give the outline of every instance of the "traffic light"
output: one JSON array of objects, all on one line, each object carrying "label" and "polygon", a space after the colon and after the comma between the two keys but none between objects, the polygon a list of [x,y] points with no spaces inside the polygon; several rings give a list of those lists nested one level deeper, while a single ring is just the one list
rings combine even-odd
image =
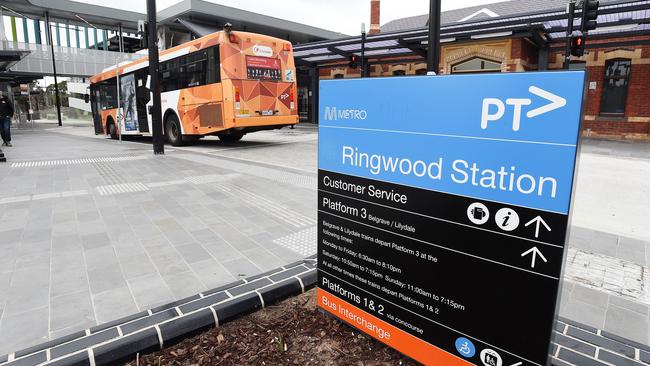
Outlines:
[{"label": "traffic light", "polygon": [[349,58],[349,62],[348,66],[353,69],[356,69],[358,66],[358,57],[355,55],[350,55]]},{"label": "traffic light", "polygon": [[584,0],[583,3],[581,29],[582,34],[585,35],[589,30],[593,30],[597,28],[598,9],[599,5],[599,1],[595,0]]},{"label": "traffic light", "polygon": [[572,36],[571,39],[571,47],[570,51],[572,56],[580,57],[584,55],[585,51],[585,41],[586,37],[583,35],[581,36]]}]

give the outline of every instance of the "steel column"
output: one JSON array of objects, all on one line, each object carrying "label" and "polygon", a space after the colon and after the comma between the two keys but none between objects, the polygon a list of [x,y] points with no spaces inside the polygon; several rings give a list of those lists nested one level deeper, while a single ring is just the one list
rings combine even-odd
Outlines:
[{"label": "steel column", "polygon": [[156,19],[156,5],[155,0],[147,0],[148,34],[148,42],[149,72],[151,80],[150,84],[152,95],[152,107],[151,111],[152,123],[153,147],[153,151],[155,155],[164,154],[164,147],[161,105],[160,86],[159,79],[160,75],[159,70],[159,55]]},{"label": "steel column", "polygon": [[25,43],[29,43],[28,25],[27,18],[24,17],[22,18],[23,22],[23,27],[24,41]]},{"label": "steel column", "polygon": [[439,73],[440,47],[441,7],[441,0],[430,0],[430,2],[428,32],[428,41],[427,64],[427,71],[432,72]]},{"label": "steel column", "polygon": [[[45,14],[45,23],[48,25],[46,33],[50,44],[52,61],[53,72],[55,91],[55,101],[58,121],[58,125],[62,127],[61,108],[60,99],[58,85],[55,56],[54,47],[52,40],[52,34],[50,26],[49,14],[47,11]],[[58,33],[58,27],[57,29],[57,35]]]},{"label": "steel column", "polygon": [[40,31],[41,33],[40,26],[40,20],[38,19],[34,19],[34,24],[35,42],[36,44],[40,44],[42,43],[41,36]]}]

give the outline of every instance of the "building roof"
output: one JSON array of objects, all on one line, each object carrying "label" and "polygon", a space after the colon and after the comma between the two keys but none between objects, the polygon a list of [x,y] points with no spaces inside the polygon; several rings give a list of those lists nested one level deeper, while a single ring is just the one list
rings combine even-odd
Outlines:
[{"label": "building roof", "polygon": [[[157,11],[157,19],[160,24],[170,24],[175,23],[177,19],[184,19],[213,26],[215,30],[222,27],[225,22],[233,23],[235,30],[243,30],[271,35],[276,37],[304,42],[338,38],[345,36],[344,34],[257,13],[217,4],[202,0],[183,0],[169,7]],[[68,0],[2,0],[5,15],[18,15],[42,20],[46,11],[49,12],[52,21],[66,22],[72,25],[86,26],[90,25],[100,28],[115,30],[121,24],[125,32],[136,32],[138,20],[146,20],[146,14],[134,11],[118,9],[107,6],[97,5]]]},{"label": "building roof", "polygon": [[[233,29],[263,34],[290,40],[295,43],[301,43],[319,40],[346,37],[344,34],[270,16],[218,4],[202,0],[184,0],[158,12],[158,21],[162,24],[169,24],[174,22],[178,19],[186,20],[189,25],[195,28],[202,26],[205,32],[213,29],[213,31],[221,30],[224,24],[228,22],[233,25]],[[205,35],[198,32],[200,36]]]},{"label": "building roof", "polygon": [[[492,3],[483,5],[445,11],[441,13],[441,22],[443,26],[483,20],[496,19],[502,17],[510,17],[514,15],[553,11],[566,8],[567,0],[513,0]],[[390,32],[421,28],[428,26],[428,14],[413,16],[393,20],[381,26],[381,32]],[[601,4],[612,0],[601,0]]]},{"label": "building roof", "polygon": [[[551,44],[565,39],[567,28],[567,15],[563,0],[545,0],[543,8],[538,0],[516,0],[444,12],[441,30],[441,43],[481,39],[495,39],[507,37],[527,37],[540,47],[547,47]],[[394,58],[398,56],[412,56],[421,59],[426,56],[428,32],[426,21],[419,23],[422,19],[414,17],[397,20],[392,24],[396,27],[400,24],[407,29],[387,31],[383,26],[379,34],[367,35],[365,42],[365,56],[377,60],[381,58]],[[601,0],[598,18],[598,27],[587,34],[589,38],[637,36],[650,34],[650,0]],[[313,66],[346,60],[351,55],[360,56],[362,39],[359,35],[342,39],[321,41],[294,47],[294,56],[298,65]],[[573,31],[580,26],[580,12],[577,12]],[[412,24],[419,24],[417,28],[410,28]]]}]

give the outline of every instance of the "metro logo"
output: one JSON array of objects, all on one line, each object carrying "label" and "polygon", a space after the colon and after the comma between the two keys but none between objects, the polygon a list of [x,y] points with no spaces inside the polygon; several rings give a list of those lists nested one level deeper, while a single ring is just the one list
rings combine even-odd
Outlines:
[{"label": "metro logo", "polygon": [[367,120],[367,111],[358,109],[343,109],[339,110],[335,107],[330,107],[326,106],[324,112],[325,116],[325,120]]}]

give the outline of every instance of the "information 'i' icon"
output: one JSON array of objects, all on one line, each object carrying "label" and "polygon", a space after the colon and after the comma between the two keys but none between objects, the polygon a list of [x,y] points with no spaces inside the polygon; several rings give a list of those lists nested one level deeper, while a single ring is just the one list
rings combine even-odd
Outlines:
[{"label": "information 'i' icon", "polygon": [[520,221],[518,214],[514,210],[510,208],[500,208],[495,215],[495,222],[499,228],[505,231],[512,231],[516,229],[519,225]]}]

